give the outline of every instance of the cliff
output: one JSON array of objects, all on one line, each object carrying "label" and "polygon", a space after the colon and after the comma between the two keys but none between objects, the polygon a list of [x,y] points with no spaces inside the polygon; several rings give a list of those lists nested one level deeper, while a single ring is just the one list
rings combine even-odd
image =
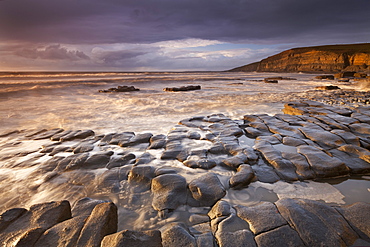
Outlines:
[{"label": "cliff", "polygon": [[232,72],[249,72],[253,71],[262,72],[295,72],[318,73],[332,73],[344,71],[369,72],[370,68],[370,43],[364,43],[363,44],[333,45],[297,48],[290,49],[257,62],[229,70]]}]

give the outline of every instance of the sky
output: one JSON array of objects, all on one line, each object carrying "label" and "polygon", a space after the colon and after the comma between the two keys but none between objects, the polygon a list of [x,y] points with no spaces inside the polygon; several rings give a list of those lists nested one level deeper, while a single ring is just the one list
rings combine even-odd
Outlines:
[{"label": "sky", "polygon": [[255,62],[290,48],[320,45],[337,44],[364,43],[370,42],[370,0],[31,0],[0,0],[0,71],[181,71],[216,71],[225,70]]}]

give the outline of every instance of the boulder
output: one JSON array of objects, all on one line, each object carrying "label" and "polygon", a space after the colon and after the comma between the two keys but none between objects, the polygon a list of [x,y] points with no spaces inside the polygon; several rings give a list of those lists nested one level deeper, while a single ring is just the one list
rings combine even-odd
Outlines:
[{"label": "boulder", "polygon": [[135,186],[139,186],[142,190],[146,190],[150,188],[151,184],[151,180],[155,177],[155,168],[151,166],[136,166],[134,167],[133,167],[128,175],[128,181],[131,185]]},{"label": "boulder", "polygon": [[100,93],[106,93],[121,92],[125,92],[140,91],[140,89],[138,89],[133,86],[119,86],[116,88],[110,88],[106,90],[99,90]]},{"label": "boulder", "polygon": [[27,212],[27,210],[23,208],[12,208],[14,209],[10,209],[4,212],[0,215],[0,232],[4,230],[10,224],[15,220],[17,219],[25,213]]},{"label": "boulder", "polygon": [[314,88],[317,90],[336,90],[341,89],[337,86],[331,85],[327,86],[318,86]]},{"label": "boulder", "polygon": [[162,242],[161,233],[159,230],[139,231],[125,230],[117,233],[105,236],[100,246],[119,247],[123,246],[136,247],[143,247],[141,246],[150,247],[162,247]]},{"label": "boulder", "polygon": [[112,234],[116,232],[118,223],[117,208],[114,203],[102,203],[95,206],[90,216],[87,218],[85,223],[78,238],[76,246],[83,246],[100,247],[101,242],[106,235]]},{"label": "boulder", "polygon": [[[223,186],[218,178],[216,174],[210,172],[191,181],[188,186],[191,193],[192,198],[196,200],[194,203],[200,206],[211,206],[215,204],[218,200],[225,196],[226,192]],[[188,203],[193,204],[189,200]]]},{"label": "boulder", "polygon": [[62,222],[50,228],[46,231],[43,234],[36,242],[35,246],[76,246],[80,233],[85,223],[85,221],[88,215],[84,216],[78,216]]},{"label": "boulder", "polygon": [[150,133],[142,133],[134,136],[130,139],[126,141],[123,140],[119,142],[119,146],[124,147],[132,146],[137,145],[143,143],[149,143],[149,141],[153,135]]},{"label": "boulder", "polygon": [[121,133],[112,135],[109,142],[108,143],[112,145],[118,145],[122,142],[123,143],[129,142],[128,141],[136,134],[132,132],[123,132]]},{"label": "boulder", "polygon": [[176,87],[168,88],[164,88],[163,91],[174,92],[185,91],[200,90],[201,88],[201,86],[200,85],[194,86],[195,85],[191,85],[189,86]]},{"label": "boulder", "polygon": [[329,80],[334,80],[334,75],[319,75],[321,76],[316,76],[315,79],[320,79],[320,80],[324,79]]},{"label": "boulder", "polygon": [[195,238],[188,232],[187,227],[183,224],[174,223],[172,224],[168,224],[159,230],[161,231],[162,243],[163,247],[172,247],[176,246],[197,247],[197,244]]},{"label": "boulder", "polygon": [[32,139],[35,140],[47,139],[50,138],[55,135],[64,131],[64,130],[60,128],[56,128],[54,129],[53,129],[43,132],[40,133],[32,136]]},{"label": "boulder", "polygon": [[86,159],[85,162],[81,163],[80,162],[71,164],[71,163],[65,168],[67,169],[94,169],[103,168],[109,163],[110,159],[110,158],[113,154],[112,150],[107,152],[103,152],[94,154]]},{"label": "boulder", "polygon": [[192,168],[196,168],[207,169],[205,170],[211,169],[217,165],[217,164],[214,160],[210,159],[207,159],[203,158],[205,159],[200,159],[196,160],[192,159],[190,160],[186,160],[183,162],[185,166]]},{"label": "boulder", "polygon": [[130,153],[126,154],[123,155],[123,156],[116,158],[112,158],[106,166],[106,168],[110,169],[116,167],[121,167],[129,164],[133,164],[136,158],[136,156],[134,154]]},{"label": "boulder", "polygon": [[0,242],[5,246],[33,246],[42,234],[49,228],[58,223],[71,218],[71,209],[68,201],[61,201],[57,202],[52,202],[33,205],[26,213],[24,210],[18,210],[10,212],[5,212],[5,219],[8,215],[8,225],[0,234]]},{"label": "boulder", "polygon": [[278,83],[278,80],[271,79],[267,78],[265,78],[264,81],[266,83]]},{"label": "boulder", "polygon": [[151,188],[153,194],[153,198],[152,205],[155,210],[165,213],[169,211],[172,211],[177,208],[177,207],[186,203],[187,195],[187,184],[185,178],[179,175],[175,174],[166,174],[155,177],[152,181]]},{"label": "boulder", "polygon": [[208,215],[210,218],[212,220],[219,217],[228,216],[231,214],[231,207],[229,203],[225,201],[221,200],[217,202],[208,213]]},{"label": "boulder", "polygon": [[149,149],[160,149],[165,147],[166,145],[166,136],[164,135],[155,135],[150,138],[150,144],[148,148]]},{"label": "boulder", "polygon": [[343,78],[350,77],[354,77],[354,75],[356,72],[347,71],[345,72],[338,73],[333,76],[336,78]]},{"label": "boulder", "polygon": [[91,213],[95,207],[95,206],[99,204],[108,202],[109,201],[93,199],[88,197],[86,197],[77,201],[73,204],[72,211],[72,216],[75,217],[80,216],[84,216],[88,217]]},{"label": "boulder", "polygon": [[237,189],[241,189],[248,186],[251,182],[255,176],[253,171],[250,165],[244,164],[243,164],[238,167],[236,174],[235,174],[230,178],[229,183],[231,188]]}]

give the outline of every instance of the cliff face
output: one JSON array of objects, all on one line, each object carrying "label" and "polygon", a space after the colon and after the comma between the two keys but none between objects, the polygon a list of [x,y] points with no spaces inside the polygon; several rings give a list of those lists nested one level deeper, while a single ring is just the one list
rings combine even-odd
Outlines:
[{"label": "cliff face", "polygon": [[297,72],[320,73],[333,73],[343,71],[367,72],[370,68],[370,43],[364,44],[342,45],[319,46],[315,47],[297,48],[291,49],[267,58],[255,63],[247,65],[230,70],[235,72],[239,71],[248,72],[252,71],[263,72]]}]

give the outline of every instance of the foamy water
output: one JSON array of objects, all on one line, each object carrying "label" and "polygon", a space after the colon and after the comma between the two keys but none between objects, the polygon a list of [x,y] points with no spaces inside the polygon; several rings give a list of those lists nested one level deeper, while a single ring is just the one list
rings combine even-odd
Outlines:
[{"label": "foamy water", "polygon": [[[261,80],[266,77],[277,76],[277,74],[235,73],[215,73],[115,73],[39,74],[35,73],[18,75],[12,74],[2,74],[0,78],[0,133],[6,131],[17,129],[50,128],[60,127],[66,129],[92,129],[100,133],[126,131],[162,133],[167,131],[175,124],[182,119],[198,115],[208,115],[214,113],[222,113],[231,118],[240,119],[244,114],[261,113],[273,114],[280,113],[284,101],[290,101],[289,93],[306,91],[324,83],[313,79],[314,75],[298,74],[279,74],[279,76],[296,78],[297,80],[283,80],[276,84],[263,83]],[[108,89],[120,85],[133,85],[141,91],[122,93],[98,93],[98,89]],[[176,93],[164,92],[163,87],[178,87],[187,85],[200,85],[203,90]]]},{"label": "foamy water", "polygon": [[[285,102],[300,99],[292,93],[303,93],[317,86],[332,84],[334,82],[314,80],[315,75],[304,74],[244,73],[225,73],[211,72],[209,73],[27,73],[19,74],[0,73],[0,134],[16,130],[31,130],[61,128],[68,130],[91,129],[97,134],[117,133],[125,131],[142,132],[150,132],[154,134],[165,134],[181,120],[195,116],[204,116],[219,112],[234,120],[241,120],[245,114],[280,114]],[[30,151],[36,151],[44,144],[50,144],[50,140],[18,142],[17,137],[2,137],[0,141],[2,157],[11,156],[18,152],[32,152],[28,155],[7,159],[7,168],[0,168],[1,175],[0,190],[1,188],[0,203],[3,208],[19,206],[26,206],[45,201],[67,199],[72,202],[86,196],[102,199],[109,199],[118,204],[120,216],[127,218],[121,221],[121,229],[152,229],[172,221],[180,221],[199,209],[190,208],[186,206],[181,207],[167,219],[159,219],[151,205],[151,193],[143,193],[135,204],[130,200],[129,191],[122,191],[117,195],[106,193],[99,188],[92,188],[98,184],[91,179],[94,175],[103,173],[108,169],[97,169],[90,173],[69,172],[59,176],[53,183],[49,183],[46,175],[37,173],[38,164],[51,158]],[[365,176],[357,181],[362,181],[361,189],[358,193],[348,192],[346,186],[333,186],[327,183],[304,182],[290,183],[280,182],[273,184],[256,183],[240,191],[229,190],[224,199],[236,204],[252,205],[262,200],[274,201],[278,198],[308,198],[338,204],[351,203],[359,199],[359,194],[368,195],[369,178]],[[157,159],[156,167],[161,167],[175,169],[184,177],[189,180],[206,172],[188,168],[178,161],[161,161]],[[141,91],[119,93],[99,93],[98,89],[107,89],[118,85],[134,86]],[[200,85],[202,89],[198,91],[178,92],[165,92],[162,88],[179,86]],[[215,168],[214,171],[225,185],[233,172]],[[282,80],[277,84],[263,83],[264,78],[275,76],[294,78],[298,80]],[[206,141],[200,141],[189,144],[195,147],[208,145]],[[355,88],[355,84],[341,85],[342,88]],[[147,150],[135,149],[137,157]],[[355,186],[357,180],[347,180],[347,184]],[[24,160],[33,163],[22,168]],[[155,157],[159,155],[156,151],[148,151]],[[72,180],[78,181],[72,184],[66,182]],[[61,153],[57,155],[70,155],[70,153]],[[10,169],[11,165],[18,169]]]}]

